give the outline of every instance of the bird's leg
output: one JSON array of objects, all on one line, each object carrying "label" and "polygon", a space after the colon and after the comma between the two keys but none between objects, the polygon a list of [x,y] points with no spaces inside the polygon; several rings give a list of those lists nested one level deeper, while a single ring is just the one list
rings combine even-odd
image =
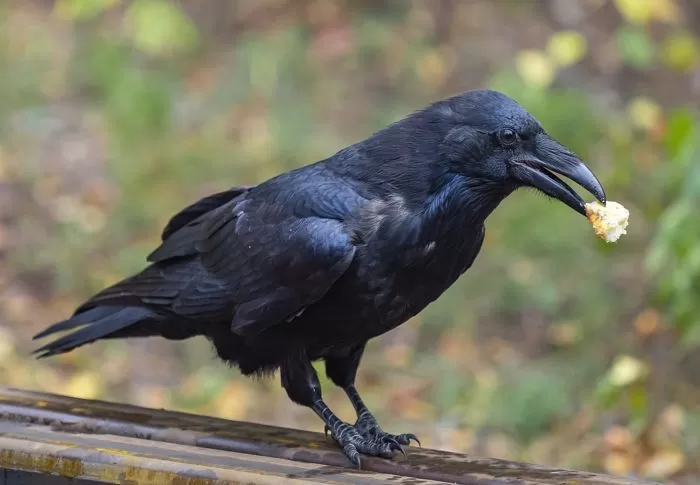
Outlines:
[{"label": "bird's leg", "polygon": [[380,437],[371,438],[362,434],[353,426],[340,420],[331,410],[322,399],[321,387],[316,373],[307,356],[300,356],[293,359],[288,360],[281,366],[281,376],[282,384],[291,400],[298,404],[311,408],[323,420],[326,429],[330,431],[333,438],[340,446],[351,462],[360,468],[360,454],[379,456],[389,458],[397,451],[403,451],[398,443],[385,440]]},{"label": "bird's leg", "polygon": [[412,439],[420,445],[420,441],[414,434],[410,433],[395,435],[383,431],[376,419],[362,400],[354,384],[357,369],[364,350],[364,344],[351,351],[349,355],[342,357],[326,358],[326,373],[333,382],[344,390],[356,411],[357,417],[355,428],[359,433],[369,439],[395,443],[399,445],[409,445]]}]

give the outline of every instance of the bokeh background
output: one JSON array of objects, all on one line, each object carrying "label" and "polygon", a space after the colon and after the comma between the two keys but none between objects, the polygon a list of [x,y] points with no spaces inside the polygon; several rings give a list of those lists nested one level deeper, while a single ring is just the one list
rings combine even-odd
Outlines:
[{"label": "bokeh background", "polygon": [[[372,342],[360,369],[359,386],[386,430],[417,433],[426,446],[560,466],[655,478],[678,484],[700,481],[700,228],[696,214],[700,204],[700,4],[693,0],[251,0],[204,2],[193,0],[5,0],[0,3],[0,384],[321,431],[314,414],[289,402],[277,379],[252,382],[215,360],[207,341],[168,342],[155,339],[100,343],[39,363],[30,356],[34,332],[67,316],[84,297],[142,267],[169,215],[201,196],[233,185],[256,183],[279,172],[323,158],[431,101],[468,89],[488,86],[505,91],[529,108],[552,134],[584,157],[603,182],[609,196],[631,210],[629,233],[614,245],[597,240],[585,219],[529,190],[513,194],[487,221],[487,241],[475,265],[445,296],[407,324]],[[324,377],[325,396],[342,417],[354,419],[350,404]]]}]

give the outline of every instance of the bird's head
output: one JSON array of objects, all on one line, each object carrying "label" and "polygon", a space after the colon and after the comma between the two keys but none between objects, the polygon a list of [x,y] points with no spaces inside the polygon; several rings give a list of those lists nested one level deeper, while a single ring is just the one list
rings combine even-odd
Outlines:
[{"label": "bird's head", "polygon": [[474,90],[446,99],[431,106],[429,111],[436,115],[447,131],[441,147],[442,155],[448,159],[453,170],[460,171],[469,177],[515,188],[526,186],[533,187],[562,202],[581,214],[585,215],[584,200],[568,185],[555,174],[562,175],[577,183],[590,192],[604,204],[606,197],[604,190],[597,178],[578,156],[549,136],[536,119],[516,101],[499,92],[490,90]]}]

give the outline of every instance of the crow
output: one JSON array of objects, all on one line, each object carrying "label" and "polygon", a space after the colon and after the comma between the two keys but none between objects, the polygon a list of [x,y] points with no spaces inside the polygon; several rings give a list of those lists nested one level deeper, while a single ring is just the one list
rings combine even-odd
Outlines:
[{"label": "crow", "polygon": [[[353,385],[367,341],[399,326],[434,301],[472,265],[484,241],[486,218],[518,187],[533,187],[585,216],[584,200],[555,173],[575,181],[605,205],[606,195],[598,179],[577,155],[552,138],[535,118],[515,100],[497,91],[479,88],[436,101],[327,158],[280,174],[254,186],[236,187],[202,198],[173,216],[163,231],[161,244],[147,257],[149,263],[142,271],[100,291],[78,307],[70,318],[52,325],[33,338],[41,338],[60,331],[74,331],[33,351],[41,358],[63,353],[101,339],[159,336],[176,341],[201,335],[210,340],[218,356],[248,376],[268,376],[279,370],[282,385],[291,401],[314,410],[350,461],[360,467],[360,455],[390,457],[418,438],[412,433],[392,434],[383,431]],[[327,376],[346,393],[358,416],[354,425],[341,421],[323,401],[321,387],[312,362],[323,359]]]}]

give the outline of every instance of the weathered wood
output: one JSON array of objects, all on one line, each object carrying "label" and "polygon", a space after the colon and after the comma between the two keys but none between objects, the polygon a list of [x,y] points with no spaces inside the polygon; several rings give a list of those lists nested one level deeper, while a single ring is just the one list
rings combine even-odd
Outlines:
[{"label": "weathered wood", "polygon": [[[355,470],[330,439],[322,434],[175,412],[12,389],[0,388],[0,469],[47,474],[84,480],[88,483],[118,483],[245,484],[290,483],[425,484],[450,483],[471,485],[649,485],[653,482],[476,457],[409,446],[407,459],[399,455],[391,460],[363,457],[363,470]],[[0,485],[10,485],[9,475],[0,475]]]}]

